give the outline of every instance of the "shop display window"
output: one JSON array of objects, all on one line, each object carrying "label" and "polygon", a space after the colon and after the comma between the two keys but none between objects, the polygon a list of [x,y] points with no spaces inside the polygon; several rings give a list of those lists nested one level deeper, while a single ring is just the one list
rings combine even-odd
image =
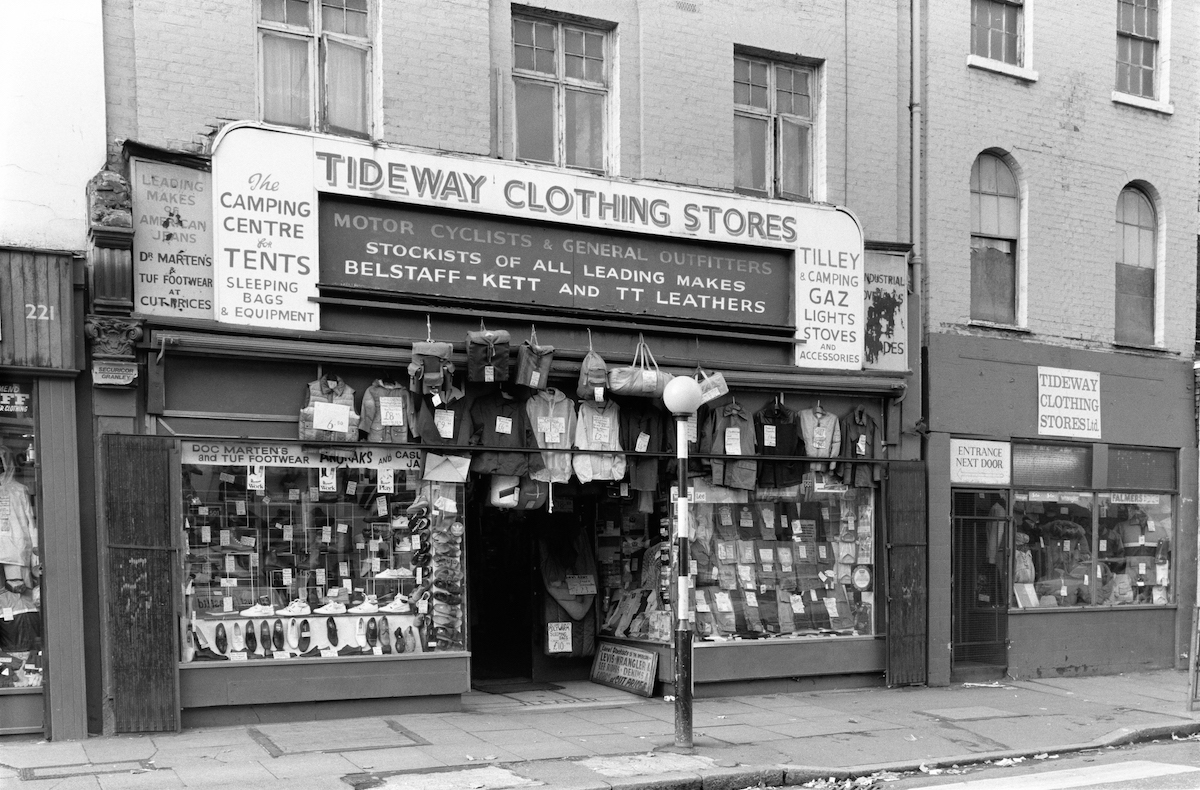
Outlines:
[{"label": "shop display window", "polygon": [[1171,548],[1174,535],[1174,497],[1166,493],[1109,492],[1096,494],[1073,492],[1019,491],[1014,493],[1013,605],[1023,609],[1071,606],[1167,605],[1174,602],[1171,575]]},{"label": "shop display window", "polygon": [[414,452],[394,452],[388,448],[314,449],[304,445],[262,447],[221,443],[196,451],[197,443],[186,442],[182,469],[184,560],[183,662],[308,658],[333,660],[350,655],[396,656],[465,650],[463,544],[464,487],[461,483],[421,481]]},{"label": "shop display window", "polygon": [[[829,472],[809,472],[801,484],[778,489],[737,490],[694,480],[689,553],[694,585],[694,633],[699,640],[714,641],[741,639],[874,635],[875,543],[877,524],[875,489],[848,487]],[[671,640],[675,580],[671,577],[670,502],[658,502],[653,513],[643,513],[632,502],[601,514],[598,530],[598,556],[604,599],[603,635],[667,643]]]},{"label": "shop display window", "polygon": [[42,573],[38,511],[39,467],[37,461],[34,388],[32,382],[0,382],[0,582],[0,689],[42,686],[43,624],[41,609],[41,585]]}]

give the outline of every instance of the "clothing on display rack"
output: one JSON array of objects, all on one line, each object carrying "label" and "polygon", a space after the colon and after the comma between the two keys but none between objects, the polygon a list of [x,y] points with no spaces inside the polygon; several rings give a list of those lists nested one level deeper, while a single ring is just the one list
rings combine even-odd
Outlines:
[{"label": "clothing on display rack", "polygon": [[[821,408],[819,402],[816,407],[802,410],[799,414],[802,435],[807,455],[812,457],[827,458],[838,456],[841,450],[841,436],[840,425],[837,417]],[[836,468],[836,462],[811,462],[810,471],[818,472]]]},{"label": "clothing on display rack", "polygon": [[575,448],[582,450],[601,450],[609,453],[576,453],[572,460],[576,476],[583,483],[598,480],[619,481],[625,476],[626,462],[620,440],[620,407],[613,401],[594,402],[584,400],[579,405],[575,435]]},{"label": "clothing on display rack", "polygon": [[[476,398],[468,413],[470,444],[485,447],[510,448],[514,450],[526,450],[538,447],[523,404],[503,391],[498,391]],[[492,450],[481,450],[473,453],[470,470],[477,473],[511,475],[521,476],[538,470],[544,466],[540,453],[516,452],[507,452]]]},{"label": "clothing on display rack", "polygon": [[[755,439],[753,423],[741,405],[735,401],[714,407],[710,416],[708,433],[701,445],[701,452],[731,456],[751,456],[755,454]],[[754,490],[757,482],[757,462],[752,460],[711,459],[712,484],[737,489]]]},{"label": "clothing on display rack", "polygon": [[299,414],[299,439],[306,440],[352,442],[358,440],[359,415],[354,410],[354,391],[336,374],[330,373],[308,384],[305,403]]},{"label": "clothing on display rack", "polygon": [[[801,456],[805,454],[800,435],[797,413],[783,404],[778,397],[754,414],[756,442],[762,455]],[[758,486],[766,488],[782,488],[799,484],[803,476],[802,461],[767,461],[759,461],[758,474]]]},{"label": "clothing on display rack", "polygon": [[407,443],[409,439],[409,429],[414,420],[412,399],[406,387],[398,382],[378,379],[363,393],[359,428],[366,431],[366,441],[384,443]]},{"label": "clothing on display rack", "polygon": [[560,390],[549,388],[535,393],[525,404],[529,423],[533,430],[537,446],[546,450],[540,454],[545,468],[530,473],[532,479],[547,482],[564,483],[570,480],[572,469],[572,455],[569,451],[574,444],[576,416],[574,403]]},{"label": "clothing on display rack", "polygon": [[[841,457],[858,460],[879,458],[883,455],[880,432],[877,423],[867,412],[863,405],[859,405],[842,419],[840,426],[841,440]],[[875,463],[843,463],[838,470],[844,483],[856,487],[871,487],[882,478],[880,465]]]}]

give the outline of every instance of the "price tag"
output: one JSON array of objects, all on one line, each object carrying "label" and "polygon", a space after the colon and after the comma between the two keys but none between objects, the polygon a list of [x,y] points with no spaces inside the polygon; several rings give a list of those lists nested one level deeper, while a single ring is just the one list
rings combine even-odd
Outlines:
[{"label": "price tag", "polygon": [[495,381],[495,366],[488,365],[484,367],[484,382],[491,383]]},{"label": "price tag", "polygon": [[427,614],[429,606],[428,600],[422,597],[417,603],[417,610],[419,614]]},{"label": "price tag", "polygon": [[569,594],[574,595],[595,595],[597,590],[594,577],[589,575],[566,575],[566,582]]},{"label": "price tag", "polygon": [[228,484],[231,484],[236,480],[232,474],[225,472],[221,472],[219,475],[220,482]]},{"label": "price tag", "polygon": [[321,467],[319,474],[319,492],[326,493],[336,493],[337,489],[337,477],[336,468],[332,467]]},{"label": "price tag", "polygon": [[300,489],[296,488],[292,488],[288,490],[288,499],[291,501],[299,501],[301,497],[301,493]]},{"label": "price tag", "polygon": [[211,543],[211,527],[208,525],[201,525],[201,541],[206,544]]},{"label": "price tag", "polygon": [[714,597],[718,612],[723,612],[728,613],[733,611],[733,605],[729,593],[726,591],[723,590],[715,592]]},{"label": "price tag", "polygon": [[349,578],[349,566],[348,562],[344,561],[340,561],[338,564],[338,574],[340,578],[345,579]]},{"label": "price tag", "polygon": [[319,652],[321,657],[324,658],[336,657],[337,655],[335,648],[331,647],[320,647]]},{"label": "price tag", "polygon": [[801,544],[797,544],[796,548],[798,555],[801,560],[805,560],[808,558],[807,553],[807,549],[805,545]]},{"label": "price tag", "polygon": [[403,427],[405,423],[405,412],[404,401],[403,397],[387,396],[378,397],[381,423],[383,427]]},{"label": "price tag", "polygon": [[347,482],[346,489],[346,494],[349,496],[355,496],[357,491],[358,485],[357,481],[352,480]]},{"label": "price tag", "polygon": [[[378,471],[377,482],[377,491],[381,494],[395,494],[395,477],[394,470],[390,468],[383,468]],[[380,515],[386,515],[386,501],[380,496],[377,500],[377,508],[379,500],[384,500],[384,511],[377,514]]]},{"label": "price tag", "polygon": [[4,607],[0,612],[0,616],[4,621],[8,621],[10,622],[14,620],[14,613],[12,607]]},{"label": "price tag", "polygon": [[1107,552],[1107,539],[1099,539],[1099,552]]},{"label": "price tag", "polygon": [[776,426],[772,425],[763,425],[763,431],[764,447],[776,447]]},{"label": "price tag", "polygon": [[760,548],[758,551],[760,563],[766,566],[772,565],[774,561],[774,551],[770,548]]},{"label": "price tag", "polygon": [[650,437],[646,432],[640,432],[636,440],[635,451],[641,453],[647,451]]},{"label": "price tag", "polygon": [[818,601],[818,594],[816,588],[809,590],[811,600],[814,602]]},{"label": "price tag", "polygon": [[436,409],[434,413],[434,420],[439,436],[444,439],[454,439],[454,413],[452,410],[440,409]]},{"label": "price tag", "polygon": [[248,653],[236,652],[236,651],[228,654],[228,657],[231,662],[246,661],[248,660]]},{"label": "price tag", "polygon": [[793,614],[803,614],[805,611],[802,595],[794,593],[790,595],[790,603]]},{"label": "price tag", "polygon": [[741,455],[741,431],[740,427],[729,427],[725,429],[724,440],[725,453],[729,455]]},{"label": "price tag", "polygon": [[837,599],[834,597],[824,597],[822,602],[831,620],[838,617]]},{"label": "price tag", "polygon": [[340,404],[318,402],[314,405],[313,422],[313,429],[318,430],[346,433],[349,427],[350,407]]},{"label": "price tag", "polygon": [[1146,574],[1146,570],[1147,566],[1145,563],[1139,563],[1138,568],[1138,572],[1140,576]]},{"label": "price tag", "polygon": [[224,597],[222,600],[223,612],[231,612],[235,610],[233,604],[234,602],[232,597]]},{"label": "price tag", "polygon": [[291,658],[291,654],[286,651],[281,651],[277,650],[272,652],[272,658],[276,660],[287,660]]},{"label": "price tag", "polygon": [[687,420],[686,429],[687,440],[694,443],[698,441],[698,416],[695,414],[690,414]]},{"label": "price tag", "polygon": [[381,543],[381,539],[372,538],[368,540],[367,545],[368,551],[372,552],[376,552],[379,550]]},{"label": "price tag", "polygon": [[744,527],[753,527],[753,513],[747,509],[742,509],[739,513],[739,526]]},{"label": "price tag", "polygon": [[348,523],[340,522],[336,524],[336,529],[339,534],[344,534],[348,533]]},{"label": "price tag", "polygon": [[289,542],[294,539],[294,528],[292,524],[288,524],[283,526],[283,540]]},{"label": "price tag", "polygon": [[719,510],[719,517],[720,521],[723,526],[732,526],[733,522],[731,509],[727,506],[722,506]]},{"label": "price tag", "polygon": [[1063,597],[1067,596],[1068,592],[1067,588],[1064,583],[1060,588],[1059,595]]},{"label": "price tag", "polygon": [[820,544],[822,545],[818,545],[818,556],[820,560],[827,560],[827,550],[825,544]]},{"label": "price tag", "polygon": [[371,568],[372,573],[379,573],[381,568],[381,559],[378,557],[372,557],[370,562]]},{"label": "price tag", "polygon": [[1070,540],[1062,540],[1062,549],[1065,553],[1070,551]]},{"label": "price tag", "polygon": [[1139,535],[1138,540],[1138,545],[1140,546],[1144,546],[1145,544],[1145,535]]},{"label": "price tag", "polygon": [[609,417],[605,416],[596,416],[593,422],[592,431],[592,437],[593,441],[603,444],[609,442],[611,427],[611,421]]},{"label": "price tag", "polygon": [[434,392],[431,396],[431,401],[435,407],[442,405],[443,401],[439,393]]},{"label": "price tag", "polygon": [[236,565],[234,555],[228,553],[225,557],[224,569],[226,573],[232,573],[236,572]]},{"label": "price tag", "polygon": [[320,490],[319,487],[314,486],[310,486],[308,490],[309,490],[309,496],[310,500],[315,500],[319,499]]},{"label": "price tag", "polygon": [[689,575],[699,575],[699,567],[698,562],[694,559],[689,559]]},{"label": "price tag", "polygon": [[209,507],[205,506],[201,506],[196,509],[199,516],[209,516]]},{"label": "price tag", "polygon": [[604,387],[600,386],[593,387],[594,400],[598,403],[604,402]]},{"label": "price tag", "polygon": [[332,538],[332,526],[326,525],[321,528],[321,543],[330,543]]},{"label": "price tag", "polygon": [[539,370],[535,370],[530,373],[528,386],[532,388],[539,388],[541,381],[541,374]]},{"label": "price tag", "polygon": [[325,586],[327,582],[326,575],[326,570],[323,568],[319,568],[315,570],[315,581],[318,586]]},{"label": "price tag", "polygon": [[711,608],[705,596],[697,591],[695,599],[695,607],[697,612],[704,613],[711,613]]},{"label": "price tag", "polygon": [[236,515],[241,516],[246,516],[246,502],[242,500],[238,500],[234,502]]},{"label": "price tag", "polygon": [[261,492],[265,490],[265,466],[259,465],[252,465],[248,467],[247,476],[247,489],[251,491]]},{"label": "price tag", "polygon": [[497,416],[495,423],[495,430],[497,434],[507,435],[511,435],[513,426],[513,419],[510,417]]},{"label": "price tag", "polygon": [[373,655],[379,656],[383,656],[383,650],[381,645],[377,644],[372,648]]},{"label": "price tag", "polygon": [[283,568],[282,571],[282,575],[283,585],[288,586],[292,584],[293,578],[293,572],[291,568]]},{"label": "price tag", "polygon": [[757,608],[758,604],[757,598],[756,594],[752,591],[748,590],[744,592],[745,600],[747,607],[753,607]]}]

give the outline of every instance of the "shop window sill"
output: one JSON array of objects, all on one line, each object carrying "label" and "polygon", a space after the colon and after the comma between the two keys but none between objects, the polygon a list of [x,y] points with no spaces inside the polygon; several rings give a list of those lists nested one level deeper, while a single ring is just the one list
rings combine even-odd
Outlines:
[{"label": "shop window sill", "polygon": [[1026,327],[980,320],[972,320],[968,322],[968,326],[978,328],[992,330],[998,330],[1013,333],[1032,335],[1032,331]]},{"label": "shop window sill", "polygon": [[41,694],[43,690],[42,686],[13,687],[0,689],[0,696],[28,694]]},{"label": "shop window sill", "polygon": [[1038,73],[1032,69],[982,57],[973,54],[967,56],[967,63],[968,67],[1005,75],[1030,83],[1038,81]]},{"label": "shop window sill", "polygon": [[[443,658],[458,658],[471,656],[470,651],[452,651],[436,652],[389,654],[381,656],[369,655],[356,655],[325,658],[318,657],[304,658],[297,657],[284,660],[227,661],[196,661],[188,663],[180,662],[178,666],[180,670],[226,669],[232,667],[266,668],[284,665],[296,665],[319,664],[327,666],[342,664],[365,662],[400,661],[431,660]],[[13,690],[22,691],[26,689],[2,689],[0,693]]]},{"label": "shop window sill", "polygon": [[1174,111],[1174,107],[1172,103],[1119,92],[1113,90],[1111,98],[1114,103],[1122,104],[1159,113],[1166,115],[1173,115]]},{"label": "shop window sill", "polygon": [[1161,605],[1149,604],[1126,604],[1128,605],[1094,606],[1078,606],[1042,607],[1022,609],[1016,608],[1010,608],[1008,612],[1010,615],[1043,614],[1061,612],[1088,612],[1092,613],[1107,612],[1159,610],[1174,610],[1178,608],[1178,604],[1165,604]]},{"label": "shop window sill", "polygon": [[1168,354],[1175,353],[1162,346],[1152,345],[1146,345],[1131,343],[1113,342],[1113,347],[1117,349],[1142,351],[1151,352],[1158,354]]}]

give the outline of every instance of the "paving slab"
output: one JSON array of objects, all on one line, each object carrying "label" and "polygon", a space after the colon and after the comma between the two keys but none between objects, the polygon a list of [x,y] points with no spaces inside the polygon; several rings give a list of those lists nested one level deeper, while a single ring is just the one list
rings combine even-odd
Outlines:
[{"label": "paving slab", "polygon": [[82,742],[38,742],[7,745],[0,748],[0,765],[17,769],[44,766],[82,764],[90,762]]},{"label": "paving slab", "polygon": [[95,774],[65,778],[22,781],[14,777],[0,777],[0,790],[100,790],[101,787]]},{"label": "paving slab", "polygon": [[349,773],[365,770],[380,771],[410,771],[446,768],[447,763],[420,749],[399,748],[401,749],[374,750],[369,752],[355,752],[344,754],[343,757],[355,767]]},{"label": "paving slab", "polygon": [[716,768],[714,759],[708,756],[666,753],[641,754],[590,758],[579,761],[580,765],[602,776],[609,778],[623,778],[676,773],[692,774],[704,769]]},{"label": "paving slab", "polygon": [[316,776],[336,777],[361,770],[362,766],[355,764],[343,754],[312,754],[287,755],[260,761],[260,765],[273,776],[279,779],[298,779]]},{"label": "paving slab", "polygon": [[477,790],[481,788],[485,790],[535,786],[537,782],[510,769],[497,766],[487,766],[460,770],[412,775],[397,775],[386,778],[380,787],[389,790]]},{"label": "paving slab", "polygon": [[511,770],[534,781],[539,782],[556,790],[608,790],[611,786],[608,781],[576,760],[555,760],[553,761],[530,762],[510,766]]}]

